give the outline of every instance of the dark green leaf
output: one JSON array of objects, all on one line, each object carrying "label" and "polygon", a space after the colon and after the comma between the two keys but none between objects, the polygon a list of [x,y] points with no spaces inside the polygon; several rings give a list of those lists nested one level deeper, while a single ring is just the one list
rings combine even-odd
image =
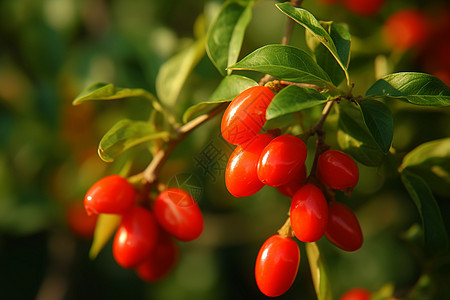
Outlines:
[{"label": "dark green leaf", "polygon": [[[349,79],[347,71],[348,61],[348,52],[346,48],[350,46],[345,43],[339,44],[340,49],[338,50],[337,46],[328,32],[310,12],[302,8],[296,8],[288,2],[284,2],[276,5],[282,12],[307,29],[328,49],[344,72],[347,79],[347,83],[349,83]],[[350,40],[349,34],[345,33],[343,28],[338,28],[333,31],[336,39],[348,40]]]},{"label": "dark green leaf", "polygon": [[[334,85],[337,86],[346,78],[346,74],[331,53],[316,37],[311,31],[307,30],[305,32],[307,44],[314,55],[316,61],[330,77]],[[346,67],[348,67],[350,52],[351,37],[344,25],[339,24],[332,22],[320,22],[330,35],[335,43],[340,56],[342,57]]]},{"label": "dark green leaf", "polygon": [[268,120],[292,113],[316,106],[326,102],[327,98],[323,95],[314,89],[290,85],[279,92],[272,100],[267,110],[266,115],[267,120]]},{"label": "dark green leaf", "polygon": [[130,148],[142,143],[161,138],[166,138],[170,135],[166,132],[157,132],[151,124],[147,122],[124,119],[115,124],[102,138],[99,145],[98,152],[101,159],[107,162],[111,162],[119,155]]},{"label": "dark green leaf", "polygon": [[183,122],[186,122],[192,118],[197,115],[206,113],[217,107],[217,105],[221,103],[226,102],[233,100],[236,96],[246,89],[259,84],[250,78],[235,75],[231,75],[224,78],[221,82],[208,101],[201,102],[190,107],[186,110],[183,116]]},{"label": "dark green leaf", "polygon": [[429,74],[412,72],[407,72],[403,73],[397,73],[388,75],[377,81],[370,87],[366,93],[366,96],[375,96],[398,99],[405,102],[418,105],[442,107],[450,105],[450,89],[447,85],[437,78]]},{"label": "dark green leaf", "polygon": [[392,142],[393,136],[393,118],[391,113],[388,107],[383,103],[379,101],[373,100],[364,100],[358,103],[361,109],[364,121],[366,125],[373,137],[380,147],[383,152],[386,153],[389,151]]},{"label": "dark green leaf", "polygon": [[332,300],[331,286],[328,277],[322,257],[316,243],[312,242],[313,243],[305,243],[306,252],[308,259],[309,264],[312,278],[317,297],[318,300]]},{"label": "dark green leaf", "polygon": [[210,59],[222,75],[225,75],[225,71],[228,66],[233,64],[237,61],[242,44],[246,28],[251,19],[251,10],[253,5],[253,1],[245,3],[230,0],[225,2],[217,18],[212,25],[208,33],[206,43],[206,50]]},{"label": "dark green leaf", "polygon": [[251,70],[269,74],[280,79],[288,81],[304,83],[313,83],[325,86],[331,85],[331,81],[328,76],[312,58],[309,54],[295,47],[283,45],[267,45],[256,50],[245,57],[240,61],[228,68],[230,69],[237,70]]},{"label": "dark green leaf", "polygon": [[182,88],[184,85],[189,75],[203,56],[205,51],[204,44],[205,38],[202,38],[193,42],[162,65],[158,73],[156,80],[156,88],[157,94],[162,103],[170,107],[175,105]]},{"label": "dark green leaf", "polygon": [[425,143],[417,147],[406,155],[403,159],[402,164],[399,169],[402,170],[406,168],[416,170],[420,173],[422,178],[427,182],[434,192],[440,195],[450,197],[450,189],[448,188],[450,185],[450,138],[445,138]]},{"label": "dark green leaf", "polygon": [[401,176],[402,181],[417,207],[421,217],[424,233],[426,246],[428,251],[433,254],[444,253],[448,248],[448,239],[446,231],[440,211],[435,199],[430,189],[424,180],[419,176],[407,168],[402,171]]},{"label": "dark green leaf", "polygon": [[342,102],[339,106],[338,138],[338,142],[341,148],[347,153],[353,156],[357,160],[363,164],[369,166],[378,166],[383,162],[384,154],[374,139],[363,121],[362,114],[358,107],[351,103],[346,102]]}]

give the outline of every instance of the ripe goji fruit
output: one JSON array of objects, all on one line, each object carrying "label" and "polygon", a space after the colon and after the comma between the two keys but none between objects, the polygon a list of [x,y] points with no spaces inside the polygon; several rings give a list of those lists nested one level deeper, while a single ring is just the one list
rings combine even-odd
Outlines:
[{"label": "ripe goji fruit", "polygon": [[252,195],[259,191],[264,185],[258,178],[257,173],[258,161],[263,150],[273,138],[273,136],[269,134],[259,134],[246,143],[237,147],[236,148],[231,155],[227,164],[225,174],[225,183],[228,190],[234,197],[244,197]]},{"label": "ripe goji fruit", "polygon": [[313,184],[306,184],[298,190],[292,198],[290,214],[291,225],[296,237],[301,241],[306,242],[314,242],[320,239],[324,234],[327,227],[328,215],[328,206],[325,198],[321,190]]},{"label": "ripe goji fruit", "polygon": [[186,241],[190,241],[199,237],[203,231],[204,223],[203,217],[197,202],[193,199],[191,195],[184,190],[179,188],[169,188],[158,195],[153,205],[153,211],[158,222],[163,228],[179,240]]},{"label": "ripe goji fruit", "polygon": [[236,97],[228,106],[222,118],[221,127],[222,136],[230,143],[235,145],[239,145],[248,141],[256,135],[257,135],[266,122],[266,110],[271,101],[274,96],[273,92],[269,88],[262,86],[255,86],[245,90]]},{"label": "ripe goji fruit", "polygon": [[363,236],[359,222],[355,215],[348,207],[341,203],[337,202],[333,202],[329,204],[328,211],[328,222],[325,234],[328,240],[340,248],[347,251],[355,251],[361,248],[363,241]]},{"label": "ripe goji fruit", "polygon": [[113,243],[113,256],[119,265],[125,268],[132,268],[143,261],[153,250],[156,244],[158,233],[158,226],[152,213],[148,210],[139,206],[132,206],[122,217],[121,223],[115,235]]},{"label": "ripe goji fruit", "polygon": [[263,244],[257,256],[255,268],[255,277],[258,287],[263,294],[270,297],[276,297],[282,295],[290,288],[294,281],[297,274],[300,261],[300,252],[297,244],[292,238],[279,235],[273,235]]},{"label": "ripe goji fruit", "polygon": [[92,214],[106,213],[115,214],[122,214],[133,205],[136,195],[134,188],[126,179],[118,175],[111,175],[101,179],[92,185],[87,192],[84,199],[84,203],[86,211],[89,215]]}]

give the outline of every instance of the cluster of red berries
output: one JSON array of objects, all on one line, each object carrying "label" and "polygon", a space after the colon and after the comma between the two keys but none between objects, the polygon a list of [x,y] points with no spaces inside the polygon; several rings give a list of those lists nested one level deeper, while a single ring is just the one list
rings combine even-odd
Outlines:
[{"label": "cluster of red berries", "polygon": [[114,237],[113,246],[113,255],[118,264],[124,268],[134,269],[142,280],[150,282],[158,280],[165,276],[172,268],[178,259],[178,248],[172,237],[182,241],[190,241],[199,237],[202,233],[204,224],[202,214],[195,200],[185,190],[178,188],[169,188],[159,194],[154,201],[150,210],[136,204],[137,195],[133,186],[123,177],[116,175],[110,175],[96,182],[87,192],[84,199],[85,210],[89,214],[116,214],[121,215],[121,222]]},{"label": "cluster of red berries", "polygon": [[[268,87],[257,86],[245,90],[232,101],[223,115],[221,127],[223,137],[229,142],[237,146],[229,158],[225,173],[225,183],[230,193],[237,197],[252,196],[265,185],[276,187],[282,193],[292,198],[290,213],[290,225],[296,238],[304,242],[315,242],[324,235],[334,244],[347,251],[355,251],[361,247],[363,238],[360,226],[356,217],[348,207],[333,200],[328,203],[321,189],[314,184],[308,183],[305,163],[307,155],[307,148],[303,140],[295,136],[286,134],[275,137],[271,134],[259,133],[265,123],[265,113],[274,95]],[[255,276],[258,287],[267,296],[279,296],[288,290],[296,276],[300,259],[300,254],[298,246],[291,236],[278,234],[271,237],[263,244],[256,261]],[[314,175],[325,188],[343,191],[352,190],[358,182],[359,174],[356,163],[345,153],[334,150],[327,150],[319,156],[317,163],[317,171]]]}]

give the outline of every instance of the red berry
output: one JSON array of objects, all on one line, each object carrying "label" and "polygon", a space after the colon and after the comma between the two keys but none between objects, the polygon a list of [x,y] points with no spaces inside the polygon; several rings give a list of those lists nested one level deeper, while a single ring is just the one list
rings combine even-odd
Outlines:
[{"label": "red berry", "polygon": [[135,200],[135,191],[133,186],[124,178],[118,175],[111,175],[101,179],[92,185],[90,189],[87,192],[84,199],[84,203],[86,211],[89,215],[102,213],[119,214],[123,213],[132,206]]},{"label": "red berry", "polygon": [[353,189],[359,181],[359,173],[357,165],[351,157],[344,153],[336,150],[328,150],[321,154],[318,160],[318,175],[321,181],[333,189],[344,191]]},{"label": "red berry", "polygon": [[290,288],[294,281],[298,270],[300,259],[300,252],[298,246],[295,241],[291,238],[278,235],[274,235],[265,241],[260,250],[256,259],[255,274],[256,282],[261,292],[267,296],[272,297],[276,297],[282,295]]},{"label": "red berry", "polygon": [[300,170],[306,161],[307,149],[305,143],[298,137],[291,135],[282,135],[275,138],[266,146],[262,152],[258,162],[257,174],[260,181],[267,185],[276,187],[288,183]]},{"label": "red berry", "polygon": [[289,182],[283,185],[277,187],[278,191],[283,194],[289,197],[293,197],[296,192],[304,185],[307,175],[306,166],[303,164],[299,171],[296,174]]},{"label": "red berry", "polygon": [[351,12],[358,15],[363,16],[372,16],[378,13],[385,1],[386,0],[343,0],[343,5]]},{"label": "red berry", "polygon": [[143,261],[153,250],[156,244],[158,233],[158,229],[156,221],[154,217],[150,211],[140,206],[132,206],[122,217],[121,223],[115,235],[113,243],[113,255],[118,264],[125,268],[132,268]]},{"label": "red berry", "polygon": [[161,279],[167,275],[177,262],[179,254],[177,246],[167,232],[161,229],[160,229],[158,234],[158,238],[157,243],[154,249],[148,257],[141,263],[135,269],[138,276],[143,280],[148,282],[152,282],[157,281]]},{"label": "red berry", "polygon": [[240,94],[230,103],[223,116],[221,124],[221,131],[225,140],[234,145],[240,145],[248,141],[258,133],[264,125],[266,121],[266,116],[265,118],[267,108],[274,96],[273,92],[269,88],[262,86],[255,86],[244,91]]},{"label": "red berry", "polygon": [[391,15],[384,25],[383,32],[387,43],[396,49],[402,50],[406,50],[412,47],[421,46],[425,41],[429,35],[430,27],[426,16],[422,12],[415,9],[405,9]]},{"label": "red berry", "polygon": [[153,210],[159,224],[167,231],[179,240],[186,241],[190,241],[199,237],[203,231],[204,223],[202,214],[196,202],[189,193],[182,189],[178,188],[169,188],[158,195],[153,205]]},{"label": "red berry", "polygon": [[346,206],[338,202],[329,203],[328,212],[328,222],[327,229],[325,233],[327,239],[340,248],[347,251],[355,251],[361,248],[363,241],[363,237],[360,225],[358,220],[352,211]]},{"label": "red berry", "polygon": [[313,184],[306,184],[296,192],[292,199],[290,214],[291,225],[296,237],[301,241],[306,242],[314,242],[320,239],[323,235],[327,227],[328,215],[328,206],[325,198],[321,190]]},{"label": "red berry", "polygon": [[353,288],[349,290],[340,297],[339,300],[370,300],[371,296],[371,294],[367,289],[363,288]]},{"label": "red berry", "polygon": [[235,148],[229,159],[225,173],[225,182],[228,190],[234,197],[244,197],[252,195],[260,190],[265,185],[258,179],[257,172],[258,161],[263,150],[273,138],[273,136],[269,134],[259,134],[248,142]]},{"label": "red berry", "polygon": [[94,233],[98,216],[94,215],[89,216],[86,212],[84,207],[81,201],[78,201],[69,206],[67,213],[67,220],[69,227],[76,236],[89,239],[92,238]]}]

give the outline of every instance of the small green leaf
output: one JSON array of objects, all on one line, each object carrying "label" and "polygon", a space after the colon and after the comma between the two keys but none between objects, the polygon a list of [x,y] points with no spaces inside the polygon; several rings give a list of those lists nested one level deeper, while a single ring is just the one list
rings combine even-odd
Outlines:
[{"label": "small green leaf", "polygon": [[318,300],[332,300],[332,296],[331,287],[327,274],[323,260],[318,247],[313,241],[312,243],[305,243],[306,252],[308,259],[309,264],[312,278],[317,297]]},{"label": "small green leaf", "polygon": [[183,87],[189,75],[203,56],[205,51],[204,45],[205,39],[203,36],[202,38],[192,42],[180,52],[171,58],[162,65],[158,73],[156,80],[156,88],[157,94],[162,103],[170,107],[174,106]]},{"label": "small green leaf", "polygon": [[447,85],[437,78],[429,74],[412,72],[407,72],[401,73],[390,74],[378,80],[370,87],[366,93],[366,96],[372,96],[397,99],[409,103],[419,105],[441,107],[450,106],[450,89]]},{"label": "small green leaf", "polygon": [[374,139],[363,121],[362,114],[358,107],[351,103],[345,102],[339,103],[339,110],[338,133],[337,132],[339,146],[347,153],[363,164],[369,166],[378,166],[384,161],[384,154]]},{"label": "small green leaf", "polygon": [[332,85],[331,80],[328,76],[312,58],[309,54],[295,47],[283,45],[266,45],[256,50],[245,57],[240,61],[228,68],[234,70],[251,70],[269,74],[280,79],[293,82],[306,83],[314,83],[323,86]]},{"label": "small green leaf", "polygon": [[391,112],[387,106],[383,103],[379,101],[373,100],[367,99],[369,100],[364,100],[359,103],[363,118],[366,125],[375,140],[380,147],[383,152],[386,153],[389,151],[392,142],[393,136],[393,118]]},{"label": "small green leaf", "polygon": [[290,85],[279,92],[272,100],[267,110],[266,115],[267,120],[273,119],[284,115],[296,112],[319,105],[325,103],[327,100],[327,98],[316,90],[311,88],[299,87],[294,85]]},{"label": "small green leaf", "polygon": [[98,151],[100,158],[106,162],[112,162],[119,155],[130,148],[142,143],[161,138],[167,138],[170,134],[166,132],[157,132],[151,123],[140,121],[135,121],[127,119],[123,119],[114,125],[102,138],[99,145]]},{"label": "small green leaf", "polygon": [[439,207],[428,185],[423,179],[408,168],[406,168],[401,173],[401,178],[403,183],[418,209],[422,222],[427,250],[432,254],[444,253],[449,247],[448,238]]},{"label": "small green leaf", "polygon": [[183,122],[187,122],[195,116],[206,113],[214,109],[219,103],[227,102],[232,100],[243,91],[250,87],[258,85],[255,81],[249,78],[235,75],[225,76],[208,101],[201,102],[194,105],[188,108],[185,112],[183,116]]},{"label": "small green leaf", "polygon": [[[347,80],[347,84],[349,84],[349,78],[347,70],[349,56],[347,47],[349,47],[346,42],[339,45],[339,50],[329,33],[310,12],[302,8],[297,8],[293,6],[288,2],[276,4],[276,5],[282,12],[299,24],[308,30],[328,49],[344,72]],[[341,42],[346,40],[350,41],[350,37],[349,34],[345,33],[344,28],[337,28],[332,31],[335,39],[343,39],[339,41]]]},{"label": "small green leaf", "polygon": [[206,43],[206,50],[209,57],[213,63],[222,75],[225,75],[225,71],[228,66],[234,64],[238,58],[242,44],[246,28],[251,19],[252,14],[253,0],[245,3],[231,0],[227,0],[224,4],[217,18],[212,25],[208,33]]},{"label": "small green leaf", "polygon": [[95,259],[100,252],[105,246],[112,236],[118,227],[120,223],[121,219],[121,215],[109,214],[99,214],[97,221],[95,230],[92,244],[90,249],[89,256],[91,259]]},{"label": "small green leaf", "polygon": [[73,101],[73,105],[78,105],[85,102],[90,101],[98,101],[119,100],[131,98],[138,98],[140,97],[149,99],[152,103],[157,101],[155,97],[150,93],[143,89],[139,89],[117,88],[114,84],[100,83],[96,83],[89,87],[85,90]]}]

